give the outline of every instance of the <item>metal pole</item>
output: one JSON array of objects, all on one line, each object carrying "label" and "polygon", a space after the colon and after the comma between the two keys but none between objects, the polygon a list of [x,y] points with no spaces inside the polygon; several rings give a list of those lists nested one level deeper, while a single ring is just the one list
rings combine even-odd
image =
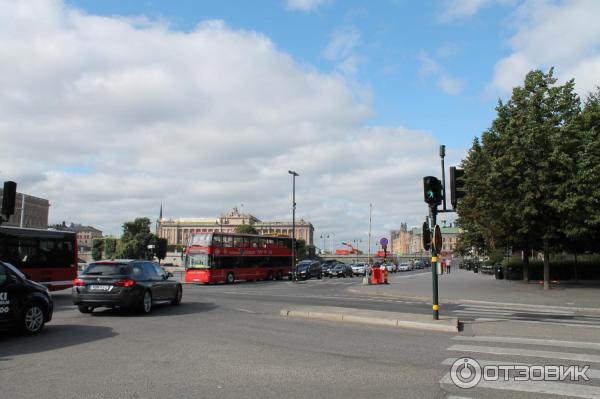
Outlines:
[{"label": "metal pole", "polygon": [[25,194],[22,194],[21,214],[20,217],[20,228],[22,228],[24,227],[24,223],[25,205]]},{"label": "metal pole", "polygon": [[445,145],[440,145],[441,168],[442,170],[442,191],[443,207],[443,211],[446,211],[446,201],[445,180],[445,168],[444,164],[445,150]]},{"label": "metal pole", "polygon": [[[431,261],[432,277],[432,281],[433,303],[432,302],[433,317],[434,321],[439,319],[439,307],[438,288],[437,265],[437,253],[434,245],[433,244],[435,237],[432,237],[431,242]],[[430,207],[430,219],[431,223],[430,230],[433,234],[435,229],[437,211],[436,207]]]},{"label": "metal pole", "polygon": [[371,264],[371,237],[372,217],[372,204],[369,204],[369,222],[368,247],[368,266],[372,265]]},{"label": "metal pole", "polygon": [[295,275],[296,259],[296,251],[295,228],[295,212],[296,208],[295,195],[295,177],[300,175],[294,171],[288,171],[288,173],[292,175],[293,179],[293,204],[292,211],[293,209],[292,222],[292,253],[293,257],[292,262],[292,275]]}]

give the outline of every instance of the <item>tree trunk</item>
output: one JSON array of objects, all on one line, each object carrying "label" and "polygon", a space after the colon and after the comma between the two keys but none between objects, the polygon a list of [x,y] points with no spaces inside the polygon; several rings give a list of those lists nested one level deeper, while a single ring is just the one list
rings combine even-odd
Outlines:
[{"label": "tree trunk", "polygon": [[574,256],[574,278],[575,282],[578,282],[578,270],[577,272],[578,267],[577,254],[575,251]]},{"label": "tree trunk", "polygon": [[543,286],[544,290],[546,290],[550,289],[550,274],[549,253],[549,244],[548,240],[544,240],[543,248],[544,256],[544,265],[543,269],[544,275],[544,281]]},{"label": "tree trunk", "polygon": [[529,267],[529,250],[527,247],[523,252],[523,281],[526,283],[530,282],[529,281],[529,275],[528,271]]}]

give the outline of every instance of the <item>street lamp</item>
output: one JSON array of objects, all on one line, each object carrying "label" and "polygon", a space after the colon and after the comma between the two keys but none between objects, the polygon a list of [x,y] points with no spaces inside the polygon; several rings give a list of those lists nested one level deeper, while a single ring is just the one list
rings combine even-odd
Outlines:
[{"label": "street lamp", "polygon": [[363,241],[360,239],[354,239],[353,242],[354,243],[356,244],[356,261],[358,264],[359,244]]},{"label": "street lamp", "polygon": [[326,239],[329,239],[329,233],[323,232],[320,236],[321,239],[323,239],[323,249],[322,247],[323,254],[326,254],[327,250],[326,249]]},{"label": "street lamp", "polygon": [[[295,229],[295,212],[296,208],[295,195],[295,178],[300,175],[294,171],[289,170],[288,173],[292,175],[293,183],[293,195],[292,212],[293,210],[292,219],[292,251],[293,257],[292,268],[295,269],[296,261],[296,252]],[[295,270],[292,270],[293,274],[294,274]]]}]

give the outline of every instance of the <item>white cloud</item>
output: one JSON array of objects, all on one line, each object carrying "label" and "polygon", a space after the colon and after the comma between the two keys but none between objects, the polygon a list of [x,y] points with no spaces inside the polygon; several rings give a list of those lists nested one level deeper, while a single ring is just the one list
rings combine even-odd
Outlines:
[{"label": "white cloud", "polygon": [[443,21],[450,21],[463,18],[471,17],[477,13],[482,9],[492,4],[495,0],[447,0],[443,2],[443,8],[440,14],[440,19]]},{"label": "white cloud", "polygon": [[363,236],[368,228],[368,203],[375,203],[374,234],[379,235],[403,221],[415,224],[422,220],[426,210],[422,202],[421,176],[436,172],[435,140],[427,133],[387,127],[364,127],[371,109],[339,74],[325,74],[295,62],[290,56],[278,50],[268,38],[256,32],[233,30],[220,21],[205,21],[190,32],[174,32],[163,23],[86,15],[57,1],[3,1],[0,6],[0,58],[11,62],[0,62],[0,141],[2,145],[0,179],[18,181],[19,191],[51,200],[50,222],[70,221],[96,225],[108,233],[118,232],[123,222],[138,216],[156,217],[162,201],[166,217],[213,217],[243,202],[246,210],[263,219],[291,219],[291,180],[287,170],[297,170],[297,215],[313,222],[318,231],[334,232],[341,241]]},{"label": "white cloud", "polygon": [[288,9],[298,11],[309,12],[314,11],[321,6],[333,3],[333,0],[286,0],[286,5]]},{"label": "white cloud", "polygon": [[574,0],[558,2],[547,2],[529,1],[524,3],[515,14],[516,32],[508,42],[512,53],[496,63],[491,90],[502,93],[509,93],[514,86],[521,84],[525,75],[530,69],[556,67],[557,75],[563,79],[575,78],[578,92],[586,93],[600,83],[600,25],[597,20],[600,13],[600,2],[591,0]]},{"label": "white cloud", "polygon": [[425,52],[423,50],[418,56],[420,63],[417,72],[418,76],[423,80],[432,79],[436,80],[438,88],[448,95],[459,95],[462,91],[465,85],[464,80],[449,75],[436,60]]},{"label": "white cloud", "polygon": [[360,43],[360,32],[353,28],[347,28],[334,32],[330,41],[324,51],[325,58],[332,62],[336,62],[340,70],[346,75],[352,75],[357,72],[360,56],[357,54],[356,49]]}]

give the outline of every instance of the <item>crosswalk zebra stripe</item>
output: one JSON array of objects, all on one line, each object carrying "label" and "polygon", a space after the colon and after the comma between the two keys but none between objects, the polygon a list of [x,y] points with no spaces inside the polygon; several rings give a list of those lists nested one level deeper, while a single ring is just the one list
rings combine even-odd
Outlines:
[{"label": "crosswalk zebra stripe", "polygon": [[574,327],[596,328],[600,328],[600,324],[592,325],[594,324],[587,324],[587,322],[577,323],[577,321],[560,321],[552,319],[544,319],[547,321],[535,320],[520,320],[510,319],[509,322],[518,323],[542,324],[560,324],[561,326]]},{"label": "crosswalk zebra stripe", "polygon": [[514,337],[483,336],[475,336],[471,337],[458,335],[451,338],[453,340],[477,342],[508,343],[545,346],[552,346],[573,348],[588,349],[600,350],[600,343],[592,342],[568,341],[558,340],[538,339]]},{"label": "crosswalk zebra stripe", "polygon": [[507,307],[497,306],[499,307],[490,306],[464,305],[459,305],[466,309],[472,310],[476,309],[481,310],[486,310],[491,311],[495,310],[502,311],[510,311],[514,313],[520,313],[543,314],[559,315],[568,316],[576,314],[570,311],[560,311],[540,310],[531,308],[523,307]]},{"label": "crosswalk zebra stripe", "polygon": [[499,355],[512,355],[530,357],[544,358],[568,360],[582,362],[600,363],[600,355],[580,354],[561,352],[548,351],[532,350],[520,348],[487,347],[483,346],[463,345],[453,345],[446,350],[452,351],[471,352]]},{"label": "crosswalk zebra stripe", "polygon": [[454,313],[469,314],[488,314],[507,315],[511,315],[514,313],[512,312],[495,311],[485,310],[455,310],[451,311]]},{"label": "crosswalk zebra stripe", "polygon": [[[533,393],[548,394],[571,397],[575,397],[589,399],[600,399],[600,387],[596,386],[546,381],[514,381],[510,380],[506,381],[502,380],[492,381],[481,380],[477,386],[472,389],[482,388],[498,390],[503,390],[523,392]],[[450,373],[446,373],[440,381],[440,384],[447,385],[454,385],[450,377]]]},{"label": "crosswalk zebra stripe", "polygon": [[[532,366],[532,363],[509,362],[502,360],[494,360],[480,359],[476,359],[480,366],[499,365],[506,365],[508,364],[512,366]],[[600,379],[600,370],[596,369],[588,369],[585,374],[591,379]],[[458,358],[447,358],[440,364],[449,366],[453,365]]]}]

